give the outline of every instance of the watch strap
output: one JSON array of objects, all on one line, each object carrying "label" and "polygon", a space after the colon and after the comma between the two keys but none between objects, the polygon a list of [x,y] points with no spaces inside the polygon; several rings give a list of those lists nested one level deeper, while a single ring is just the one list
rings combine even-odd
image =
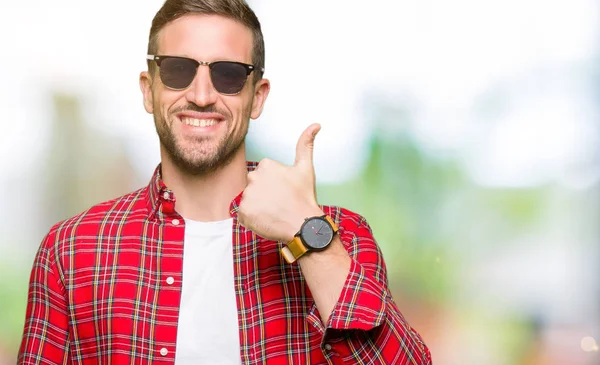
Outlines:
[{"label": "watch strap", "polygon": [[334,234],[337,233],[338,229],[337,225],[335,223],[332,218],[328,215],[325,215],[325,220],[327,220],[330,224],[333,230]]},{"label": "watch strap", "polygon": [[295,236],[294,239],[289,242],[286,246],[282,247],[280,251],[285,260],[290,264],[294,262],[308,251],[308,248],[301,242],[301,238],[299,236]]}]

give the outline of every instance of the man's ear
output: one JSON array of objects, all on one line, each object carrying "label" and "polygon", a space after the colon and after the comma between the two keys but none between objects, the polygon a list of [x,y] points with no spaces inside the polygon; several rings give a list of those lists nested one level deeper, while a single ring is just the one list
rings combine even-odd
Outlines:
[{"label": "man's ear", "polygon": [[152,84],[152,77],[149,72],[145,71],[141,73],[139,79],[140,89],[143,95],[144,108],[149,114],[153,114],[153,107]]},{"label": "man's ear", "polygon": [[267,79],[261,79],[255,84],[254,89],[254,97],[252,106],[251,117],[253,119],[257,119],[262,113],[263,107],[269,93],[270,89],[270,81]]}]

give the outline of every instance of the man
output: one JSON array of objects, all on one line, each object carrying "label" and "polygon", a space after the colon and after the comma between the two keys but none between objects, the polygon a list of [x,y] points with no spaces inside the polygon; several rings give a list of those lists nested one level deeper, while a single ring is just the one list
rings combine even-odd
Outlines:
[{"label": "man", "polygon": [[269,80],[263,78],[264,46],[259,21],[244,0],[168,0],[153,19],[148,50],[148,71],[139,75],[145,110],[153,115],[161,147],[161,162],[147,187],[97,206],[54,226],[41,244],[32,271],[24,334],[19,356],[20,364],[289,364],[431,364],[430,353],[417,333],[404,321],[389,292],[384,261],[364,218],[343,208],[317,205],[312,155],[314,138],[320,127],[311,124],[298,139],[295,164],[289,167],[265,158],[260,164],[246,162],[244,142],[250,118],[258,119],[270,90]]}]

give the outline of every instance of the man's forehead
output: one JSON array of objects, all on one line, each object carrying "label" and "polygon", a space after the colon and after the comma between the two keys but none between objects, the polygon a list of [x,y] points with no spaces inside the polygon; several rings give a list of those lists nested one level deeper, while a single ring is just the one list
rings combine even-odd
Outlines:
[{"label": "man's forehead", "polygon": [[186,56],[194,58],[200,58],[205,61],[227,58],[235,60],[249,62],[251,58],[253,45],[252,31],[243,24],[233,19],[218,15],[189,14],[169,22],[160,32],[158,36],[158,53],[164,54]]}]

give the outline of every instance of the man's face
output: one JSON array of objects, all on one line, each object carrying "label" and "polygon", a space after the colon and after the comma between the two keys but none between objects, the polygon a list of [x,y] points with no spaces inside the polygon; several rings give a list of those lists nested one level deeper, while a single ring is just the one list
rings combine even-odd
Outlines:
[{"label": "man's face", "polygon": [[[161,144],[161,152],[163,159],[168,159],[183,172],[195,175],[202,175],[213,171],[227,164],[238,153],[243,153],[244,140],[248,130],[249,118],[257,119],[260,115],[269,90],[269,82],[265,79],[253,84],[253,73],[248,78],[241,92],[236,95],[224,95],[217,92],[212,84],[207,66],[200,65],[192,84],[184,90],[172,90],[165,87],[160,78],[158,70],[151,75],[147,72],[141,72],[140,81],[146,110],[154,115],[155,125]],[[166,25],[159,34],[159,42],[158,55],[187,57],[206,62],[221,61],[235,61],[252,65],[252,54],[253,40],[251,31],[242,24],[230,19],[213,15],[186,15]]]}]

